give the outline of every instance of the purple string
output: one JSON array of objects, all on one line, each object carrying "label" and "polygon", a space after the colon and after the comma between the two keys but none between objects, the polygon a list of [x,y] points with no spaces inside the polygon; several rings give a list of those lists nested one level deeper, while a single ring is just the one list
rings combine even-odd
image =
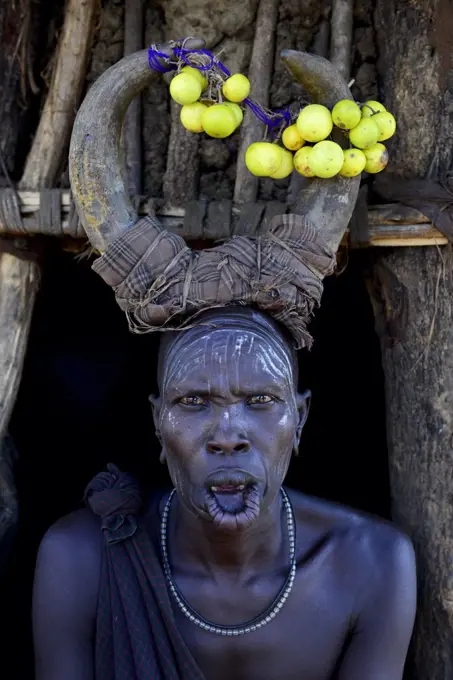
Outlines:
[{"label": "purple string", "polygon": [[272,117],[267,114],[260,105],[254,102],[251,99],[247,98],[243,101],[253,112],[256,117],[264,124],[268,127],[270,135],[275,138],[277,133],[276,128],[280,128],[284,122],[286,127],[291,124],[291,114],[288,108],[284,109],[279,109],[271,113],[273,113]]},{"label": "purple string", "polygon": [[[187,65],[196,68],[201,71],[206,71],[212,68],[215,62],[217,63],[213,54],[209,51],[205,49],[197,50],[189,50],[189,49],[174,47],[174,53]],[[191,54],[198,54],[206,56],[209,58],[209,62],[206,64],[193,64],[187,56]]]},{"label": "purple string", "polygon": [[[215,66],[227,77],[231,76],[230,72],[210,51],[205,49],[197,50],[191,50],[180,47],[173,47],[174,54],[187,65],[202,71],[207,71]],[[265,112],[261,105],[254,102],[250,98],[246,98],[244,102],[252,111],[257,118],[268,127],[270,135],[275,138],[277,132],[276,128],[280,128],[284,122],[286,127],[291,124],[291,114],[288,108],[274,111],[272,117]],[[148,50],[148,62],[151,69],[163,73],[177,69],[177,64],[171,62],[167,54],[158,51],[155,47],[151,46]],[[199,54],[208,57],[209,61],[205,64],[193,64],[188,56],[192,54]],[[165,65],[160,62],[159,59],[164,60]]]},{"label": "purple string", "polygon": [[218,60],[215,60],[216,65],[217,65],[222,72],[228,77],[232,76],[231,75],[230,71]]},{"label": "purple string", "polygon": [[[177,69],[177,64],[171,63],[167,54],[159,51],[152,46],[150,46],[148,50],[148,63],[151,69],[158,72],[163,73],[173,70]],[[165,61],[165,65],[158,60],[161,59]]]}]

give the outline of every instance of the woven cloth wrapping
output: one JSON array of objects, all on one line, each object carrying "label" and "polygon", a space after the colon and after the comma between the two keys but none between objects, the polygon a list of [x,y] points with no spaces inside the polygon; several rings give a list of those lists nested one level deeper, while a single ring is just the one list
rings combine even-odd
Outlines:
[{"label": "woven cloth wrapping", "polygon": [[336,262],[335,255],[312,225],[303,216],[290,214],[275,217],[264,235],[258,237],[236,236],[216,247],[199,251],[191,250],[180,236],[165,231],[154,218],[147,217],[139,220],[135,226],[116,239],[93,265],[93,269],[113,288],[118,305],[126,314],[131,332],[137,333],[188,328],[195,315],[206,309],[234,304],[253,305],[282,323],[292,334],[298,348],[310,347],[312,340],[306,328],[314,309],[320,303],[323,278],[334,271]]}]

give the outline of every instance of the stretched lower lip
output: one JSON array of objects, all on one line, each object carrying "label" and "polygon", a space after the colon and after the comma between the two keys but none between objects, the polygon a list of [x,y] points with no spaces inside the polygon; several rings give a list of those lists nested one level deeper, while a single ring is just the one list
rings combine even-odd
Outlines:
[{"label": "stretched lower lip", "polygon": [[[205,489],[204,507],[204,511],[217,527],[232,531],[246,528],[258,518],[260,512],[261,494],[257,484],[242,483],[236,484],[226,482],[223,484],[214,484]],[[229,492],[225,489],[231,489]]]}]

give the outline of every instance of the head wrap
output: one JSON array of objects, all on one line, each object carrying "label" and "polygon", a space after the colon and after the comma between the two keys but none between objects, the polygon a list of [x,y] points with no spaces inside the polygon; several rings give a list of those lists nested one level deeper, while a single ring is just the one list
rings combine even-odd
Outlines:
[{"label": "head wrap", "polygon": [[292,335],[298,348],[311,346],[312,340],[306,328],[314,309],[320,303],[323,278],[333,272],[336,264],[335,255],[312,225],[301,215],[289,214],[275,217],[264,234],[256,237],[234,236],[226,242],[213,248],[200,251],[191,250],[180,236],[166,232],[155,220],[149,217],[141,219],[135,226],[117,238],[92,267],[114,290],[118,304],[126,313],[131,331],[137,333],[188,328],[202,310],[233,305],[253,305],[271,316],[285,326]]}]

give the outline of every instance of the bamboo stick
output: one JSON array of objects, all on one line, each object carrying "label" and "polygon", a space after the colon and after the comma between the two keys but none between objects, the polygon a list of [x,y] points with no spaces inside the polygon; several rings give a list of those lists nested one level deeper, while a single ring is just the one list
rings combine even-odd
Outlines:
[{"label": "bamboo stick", "polygon": [[[269,106],[269,91],[273,68],[275,37],[275,29],[278,12],[278,0],[260,0],[257,16],[255,34],[248,76],[253,85],[253,98],[264,106]],[[234,203],[238,205],[255,201],[257,196],[259,179],[251,174],[246,168],[244,159],[246,150],[251,143],[260,140],[260,133],[262,129],[262,125],[251,111],[247,108],[241,127],[241,136],[239,148],[234,193]]]},{"label": "bamboo stick", "polygon": [[[27,159],[23,175],[19,185],[21,189],[37,190],[54,185],[61,166],[84,80],[98,0],[69,0],[58,49],[54,73],[37,132]],[[0,425],[0,441],[5,433],[18,391],[27,344],[31,320],[39,278],[39,268],[36,262],[4,252],[0,257]]]}]

